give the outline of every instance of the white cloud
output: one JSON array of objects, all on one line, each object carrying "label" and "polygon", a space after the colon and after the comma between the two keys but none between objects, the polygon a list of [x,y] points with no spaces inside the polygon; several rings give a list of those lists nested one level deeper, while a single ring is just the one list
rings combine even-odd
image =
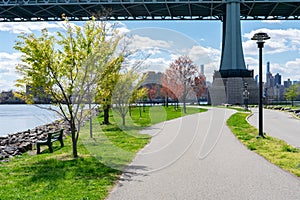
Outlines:
[{"label": "white cloud", "polygon": [[[137,34],[131,35],[131,37],[125,39],[130,40],[130,41],[127,47],[128,50],[134,51],[138,50],[149,56],[143,63],[144,71],[158,71],[163,72],[169,67],[170,63],[182,55],[188,55],[198,67],[203,64],[205,65],[205,73],[209,78],[212,77],[214,70],[218,70],[221,51],[210,47],[204,47],[199,45],[195,42],[188,38],[176,33],[175,35],[181,36],[181,40],[177,37],[172,39],[172,37],[162,40],[158,39],[154,39],[150,36],[148,37]],[[138,60],[139,56],[135,56],[138,58],[131,57],[132,60]],[[181,42],[186,39],[185,43]],[[180,44],[178,43],[180,40]]]},{"label": "white cloud", "polygon": [[131,36],[125,38],[125,39],[128,43],[128,48],[131,50],[135,50],[154,49],[170,49],[171,45],[172,47],[172,42],[170,42],[162,40],[156,40],[152,39],[149,37],[145,37],[138,35],[133,35]]},{"label": "white cloud", "polygon": [[0,52],[0,91],[3,90],[8,90],[14,88],[14,85],[15,81],[18,77],[18,76],[15,71],[15,67],[20,60],[21,53],[14,53],[10,54],[5,52]]},{"label": "white cloud", "polygon": [[255,55],[258,51],[256,42],[251,40],[254,34],[260,32],[264,32],[268,34],[271,38],[271,39],[266,41],[265,44],[264,52],[267,54],[273,54],[286,52],[291,51],[296,51],[300,52],[300,30],[298,29],[268,29],[264,28],[262,29],[254,30],[249,33],[244,33],[244,37],[248,39],[247,41],[243,42],[243,48],[245,53],[251,55]]},{"label": "white cloud", "polygon": [[149,58],[145,61],[144,66],[145,66],[144,70],[146,71],[150,71],[163,72],[168,68],[172,61],[173,60],[168,59],[168,58],[161,57],[159,58]]},{"label": "white cloud", "polygon": [[288,77],[285,78],[291,78],[293,80],[300,80],[300,75],[299,73],[295,73],[295,72],[299,72],[300,66],[300,58],[296,58],[294,61],[290,61],[286,63],[283,70],[284,70],[284,72]]},{"label": "white cloud", "polygon": [[214,49],[210,47],[205,47],[198,45],[197,46],[193,46],[189,51],[188,55],[194,62],[198,62],[200,64],[204,64],[209,63],[213,61],[219,60],[221,54],[220,50]]},{"label": "white cloud", "polygon": [[209,47],[204,47],[199,45],[195,45],[197,46],[194,46],[190,49],[189,50],[188,56],[192,59],[195,64],[199,67],[203,64],[204,66],[204,73],[208,81],[212,81],[212,76],[213,78],[214,71],[219,69],[220,62],[221,52],[220,50]]},{"label": "white cloud", "polygon": [[188,55],[198,67],[203,64],[205,65],[205,73],[208,78],[212,77],[214,70],[218,70],[221,51],[210,47],[205,47],[198,45],[194,42],[191,42],[189,38],[182,38],[187,40],[186,45],[182,45],[180,49],[178,47],[178,41],[168,40],[156,40],[151,38],[138,35],[133,35],[131,38],[131,42],[128,49],[138,49],[151,56],[144,62],[145,70],[158,71],[165,71],[165,69],[169,67],[170,63],[182,55]]},{"label": "white cloud", "polygon": [[119,34],[124,35],[130,32],[130,31],[125,24],[121,22],[117,22],[116,25],[117,28],[116,28]]},{"label": "white cloud", "polygon": [[258,64],[258,59],[256,59],[252,57],[246,57],[244,58],[245,60],[245,64],[251,66],[249,67],[253,66],[257,66]]},{"label": "white cloud", "polygon": [[[282,83],[285,79],[286,80],[289,78],[294,81],[296,80],[299,81],[300,79],[300,74],[298,73],[300,66],[300,58],[296,58],[295,60],[287,61],[287,62],[283,64],[275,63],[270,63],[271,68],[270,70],[274,77],[278,72],[281,76],[282,74]],[[263,72],[265,75],[265,70],[267,69],[263,68]]]},{"label": "white cloud", "polygon": [[55,28],[60,28],[62,27],[61,22],[56,23],[40,22],[21,22],[23,23],[15,22],[3,22],[1,23],[0,24],[0,31],[4,31],[13,33],[17,34],[24,33],[31,33],[34,31],[40,30],[44,28],[50,29]]},{"label": "white cloud", "polygon": [[[274,77],[278,72],[282,77],[282,83],[285,79],[286,81],[289,77],[292,80],[300,80],[300,74],[298,73],[300,66],[300,58],[296,58],[296,59],[291,61],[287,61],[287,62],[282,64],[278,63],[270,63],[270,71]],[[249,64],[249,69],[252,70],[253,68],[254,72],[254,76],[258,74],[258,60],[251,57],[245,57],[245,60],[246,64]],[[265,73],[266,75],[266,63],[267,62],[263,63],[262,74],[263,72],[263,80],[264,82],[266,78]]]},{"label": "white cloud", "polygon": [[[249,39],[243,43],[243,47],[245,55],[245,60],[246,64],[249,64],[249,69],[254,69],[254,73],[258,75],[258,50],[256,42],[251,40],[251,37],[256,33],[260,32],[264,32],[268,34],[271,38],[265,42],[264,54],[268,54],[277,61],[273,63],[271,58],[271,71],[274,75],[277,73],[281,74],[283,80],[290,78],[293,80],[300,80],[300,74],[298,73],[300,68],[300,60],[298,57],[294,60],[287,60],[283,55],[294,55],[299,57],[300,48],[300,29],[267,29],[265,28],[263,29],[254,30],[249,33],[244,34],[244,37]],[[265,62],[263,65],[263,74],[267,73],[266,72]],[[255,54],[255,58],[250,56],[254,56]],[[279,61],[281,63],[275,63]],[[265,79],[265,76],[262,78]]]},{"label": "white cloud", "polygon": [[5,52],[0,52],[0,70],[5,73],[10,73],[15,71],[15,65],[19,62],[21,54],[22,53],[14,53],[10,54]]}]

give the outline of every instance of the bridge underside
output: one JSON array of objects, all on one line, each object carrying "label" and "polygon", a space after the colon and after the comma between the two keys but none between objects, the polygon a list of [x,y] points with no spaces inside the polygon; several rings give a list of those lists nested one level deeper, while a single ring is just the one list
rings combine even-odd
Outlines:
[{"label": "bridge underside", "polygon": [[[72,21],[77,21],[88,20],[91,16],[102,17],[109,13],[106,17],[110,20],[222,20],[226,12],[226,1],[218,0],[0,0],[0,21],[60,21],[63,13]],[[294,0],[245,0],[240,3],[240,16],[242,20],[295,20],[300,19],[300,0]]]},{"label": "bridge underside", "polygon": [[249,87],[249,103],[256,103],[258,100],[258,88],[253,78],[253,71],[246,69],[245,65],[241,39],[240,20],[295,20],[300,19],[300,0],[0,0],[0,22],[27,21],[58,21],[62,20],[62,13],[71,21],[81,21],[88,20],[93,16],[99,19],[118,20],[223,20],[223,26],[222,57],[221,59],[220,70],[215,72],[214,79],[210,92],[210,99],[212,104],[230,103],[233,104],[242,104],[243,100],[243,88],[246,83]]}]

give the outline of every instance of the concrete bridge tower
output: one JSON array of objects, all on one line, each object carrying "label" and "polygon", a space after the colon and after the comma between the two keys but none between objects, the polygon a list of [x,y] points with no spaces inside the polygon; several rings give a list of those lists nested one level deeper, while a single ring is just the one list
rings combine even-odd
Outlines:
[{"label": "concrete bridge tower", "polygon": [[224,103],[233,104],[238,104],[242,105],[244,101],[243,96],[244,85],[247,83],[248,87],[247,88],[250,93],[249,103],[253,104],[258,102],[258,87],[255,82],[253,78],[253,70],[246,69],[243,52],[242,45],[241,29],[240,20],[240,0],[227,0],[226,5],[226,14],[223,18],[223,30],[222,49],[221,62],[219,71],[215,71],[213,79],[213,83],[210,91],[210,95],[211,103],[217,105]]}]

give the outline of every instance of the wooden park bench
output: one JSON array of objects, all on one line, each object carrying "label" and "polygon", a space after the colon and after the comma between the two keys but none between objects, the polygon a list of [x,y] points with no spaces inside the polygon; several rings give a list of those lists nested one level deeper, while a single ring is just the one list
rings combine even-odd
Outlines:
[{"label": "wooden park bench", "polygon": [[39,140],[36,142],[37,146],[37,154],[40,154],[40,146],[43,145],[47,145],[49,147],[49,151],[52,153],[53,152],[52,143],[56,141],[60,141],[61,147],[65,146],[64,145],[63,140],[63,129],[60,130],[55,132],[48,133],[48,136],[46,140]]}]

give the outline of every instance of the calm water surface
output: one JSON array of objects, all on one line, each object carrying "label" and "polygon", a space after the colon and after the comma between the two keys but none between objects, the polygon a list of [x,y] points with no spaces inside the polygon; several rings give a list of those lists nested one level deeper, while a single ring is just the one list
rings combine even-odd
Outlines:
[{"label": "calm water surface", "polygon": [[54,112],[47,110],[39,108],[33,105],[0,105],[0,136],[2,135],[6,135],[12,133],[28,130],[40,125],[46,124],[56,120],[57,119],[59,119],[59,116]]}]

